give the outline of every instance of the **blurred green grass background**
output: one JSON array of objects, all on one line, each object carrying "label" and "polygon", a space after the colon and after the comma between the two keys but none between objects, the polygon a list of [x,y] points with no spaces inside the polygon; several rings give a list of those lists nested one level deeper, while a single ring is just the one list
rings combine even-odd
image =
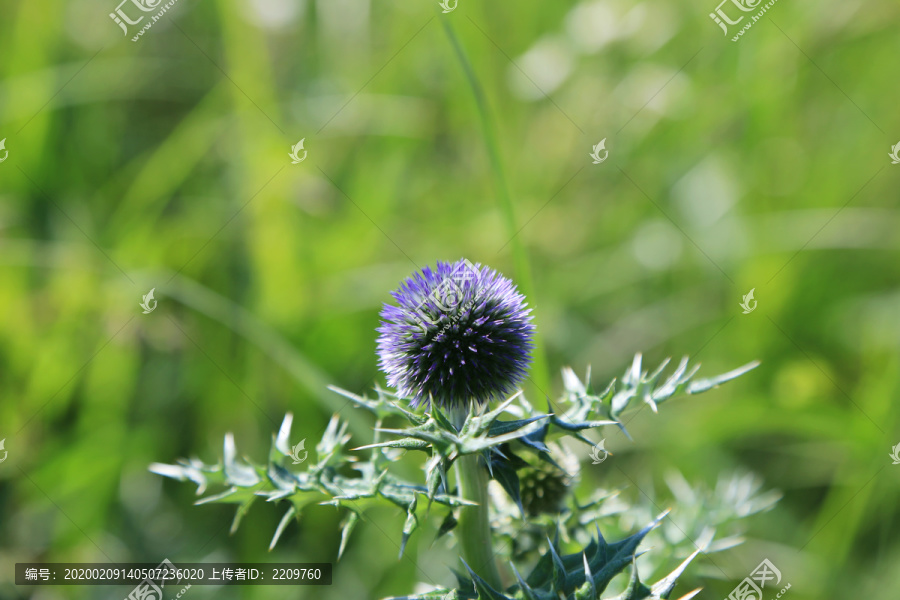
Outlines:
[{"label": "blurred green grass background", "polygon": [[[382,381],[373,355],[379,308],[400,280],[417,267],[462,257],[497,268],[526,287],[540,329],[542,357],[525,391],[534,400],[561,392],[559,368],[592,366],[595,384],[619,374],[639,350],[649,363],[689,353],[710,375],[759,358],[763,367],[716,392],[638,414],[630,425],[635,441],[607,432],[617,465],[642,487],[658,485],[672,468],[709,487],[726,471],[751,469],[786,496],[773,511],[751,519],[745,546],[714,557],[728,581],[704,558],[678,590],[704,585],[700,598],[722,598],[765,557],[780,567],[794,600],[853,597],[893,599],[900,580],[897,522],[900,470],[887,455],[900,440],[898,199],[899,170],[886,155],[900,136],[896,73],[900,8],[891,2],[779,2],[735,44],[708,17],[715,3],[698,0],[678,6],[656,0],[494,4],[461,0],[456,11],[442,15],[436,2],[181,0],[135,44],[109,18],[114,1],[6,0],[0,22],[0,132],[10,156],[0,166],[0,433],[9,455],[0,466],[0,598],[123,598],[128,589],[76,587],[17,588],[12,582],[15,561],[334,561],[341,515],[324,506],[290,527],[275,552],[265,551],[282,510],[258,503],[229,538],[230,506],[193,507],[193,488],[149,474],[146,465],[192,455],[213,461],[228,430],[248,456],[262,457],[285,411],[295,413],[294,433],[314,439],[344,402],[324,388],[330,383],[361,392]],[[413,537],[406,560],[395,560],[403,515],[386,507],[358,528],[329,588],[291,588],[289,598],[374,598],[410,592],[422,569],[447,584],[453,556],[429,529]],[[194,586],[191,598],[282,598],[282,588],[245,587],[216,590]],[[591,469],[581,487],[622,485],[641,495],[617,469]],[[444,24],[450,25],[484,95],[485,118]],[[358,444],[366,443],[367,418],[347,408]],[[605,137],[610,159],[594,166],[587,153]],[[303,137],[309,158],[294,166],[287,151]],[[137,304],[154,287],[159,308],[145,316]],[[738,302],[753,287],[759,308],[744,316]]]}]

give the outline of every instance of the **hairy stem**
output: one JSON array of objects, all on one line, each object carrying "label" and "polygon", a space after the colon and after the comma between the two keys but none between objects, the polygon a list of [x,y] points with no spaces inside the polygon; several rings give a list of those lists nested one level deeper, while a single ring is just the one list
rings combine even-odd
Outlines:
[{"label": "hairy stem", "polygon": [[456,529],[460,554],[472,570],[498,591],[502,588],[501,579],[496,565],[492,547],[492,540],[488,509],[488,474],[478,455],[464,455],[455,462],[460,495],[465,499],[478,503],[477,506],[461,506],[459,521]]}]

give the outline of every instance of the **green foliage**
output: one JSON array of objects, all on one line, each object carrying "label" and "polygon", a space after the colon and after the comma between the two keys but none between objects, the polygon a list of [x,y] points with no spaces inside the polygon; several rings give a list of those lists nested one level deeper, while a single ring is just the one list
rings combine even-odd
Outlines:
[{"label": "green foliage", "polygon": [[[204,464],[196,459],[182,460],[176,465],[154,463],[150,468],[153,473],[180,480],[189,480],[197,484],[197,494],[202,494],[209,485],[225,486],[225,490],[200,499],[195,504],[218,503],[235,503],[239,505],[231,528],[232,534],[256,498],[263,497],[269,502],[289,501],[289,507],[273,536],[270,549],[274,547],[292,517],[299,518],[303,508],[314,503],[345,508],[351,512],[343,526],[339,556],[344,552],[348,538],[368,500],[379,498],[405,509],[409,516],[403,530],[405,540],[419,526],[416,516],[417,496],[425,493],[425,487],[395,478],[385,467],[390,460],[384,452],[374,453],[371,461],[357,461],[356,457],[347,453],[347,425],[334,416],[316,447],[317,459],[309,463],[303,472],[292,469],[292,451],[289,445],[292,415],[287,414],[277,435],[273,436],[271,452],[265,466],[239,462],[232,434],[225,436],[222,462],[215,465]],[[451,507],[463,505],[466,501],[445,493],[434,493],[429,500]],[[338,473],[343,466],[352,466],[359,474],[355,478]]]},{"label": "green foliage", "polygon": [[[561,598],[568,600],[599,600],[604,597],[613,600],[659,600],[669,598],[680,575],[701,550],[696,550],[673,571],[648,587],[639,579],[636,561],[639,546],[649,532],[667,515],[663,514],[642,530],[618,542],[608,543],[597,529],[596,538],[580,552],[563,554],[557,540],[548,540],[547,550],[539,559],[527,578],[523,578],[513,563],[509,564],[518,582],[503,593],[492,588],[465,564],[467,575],[457,574],[458,588],[437,590],[421,594],[394,598],[393,600],[431,600],[435,598],[446,599],[453,592],[457,598],[476,598],[480,600],[557,600]],[[613,579],[629,567],[631,572],[629,583],[624,593],[612,597],[602,595]],[[686,600],[694,596],[700,590],[695,590],[679,600]]]},{"label": "green foliage", "polygon": [[[377,387],[374,398],[330,388],[376,416],[375,437],[386,434],[395,438],[348,450],[347,424],[334,415],[316,446],[316,459],[307,463],[304,470],[293,470],[301,444],[290,447],[291,415],[287,414],[273,442],[265,466],[239,461],[232,434],[225,435],[222,463],[208,466],[195,459],[179,461],[178,465],[152,464],[149,470],[162,476],[194,482],[200,495],[211,485],[227,488],[197,501],[239,504],[232,526],[232,533],[258,496],[270,502],[288,501],[290,505],[272,537],[270,549],[276,545],[288,523],[312,503],[335,505],[349,511],[343,525],[339,555],[343,554],[352,531],[370,501],[385,500],[404,509],[407,515],[402,531],[401,557],[410,536],[420,527],[419,495],[448,509],[438,535],[450,533],[457,522],[452,509],[469,503],[455,494],[447,475],[455,460],[464,455],[482,456],[484,468],[505,490],[529,525],[522,501],[519,472],[530,466],[513,451],[527,452],[557,469],[550,444],[567,435],[589,444],[582,432],[613,424],[625,430],[620,418],[637,398],[657,410],[659,405],[679,393],[694,394],[703,392],[753,369],[757,362],[709,379],[693,379],[699,368],[688,369],[687,357],[667,378],[661,378],[668,360],[651,373],[641,370],[641,355],[637,355],[619,384],[614,380],[599,394],[594,393],[589,374],[583,382],[568,368],[563,373],[565,391],[558,403],[566,408],[558,414],[537,412],[520,391],[491,410],[471,408],[459,426],[435,403],[421,415],[405,408],[409,400]],[[668,598],[677,579],[696,552],[677,569],[648,588],[638,579],[635,561],[641,541],[664,519],[662,514],[641,531],[611,545],[605,541],[598,528],[595,537],[580,553],[562,554],[558,531],[525,580],[520,579],[516,565],[510,564],[520,583],[501,594],[465,565],[469,577],[458,574],[457,598],[543,600],[562,596],[571,600],[598,600],[615,576],[631,565],[632,583],[621,599]],[[576,503],[558,515],[568,538],[579,539],[601,515],[592,513],[606,498],[600,498],[581,506]],[[407,451],[425,452],[424,484],[402,480],[391,473],[390,466]],[[496,536],[510,535],[502,509],[495,508]],[[379,425],[389,419],[407,422],[404,428],[386,428]],[[352,477],[342,474],[349,466],[357,475]],[[535,515],[533,526],[542,527],[540,515]],[[368,450],[368,460],[354,453]],[[575,498],[564,486],[563,496]],[[432,598],[435,591],[415,598]],[[520,417],[500,420],[502,415]],[[707,546],[713,536],[705,535]]]},{"label": "green foliage", "polygon": [[[417,263],[468,256],[493,264],[520,283],[529,271],[548,369],[531,375],[537,388],[557,392],[561,366],[591,364],[604,379],[643,347],[646,359],[690,352],[721,371],[760,356],[766,367],[740,383],[740,395],[668,411],[658,436],[638,437],[639,417],[628,425],[637,441],[628,459],[647,464],[642,490],[675,462],[691,482],[715,482],[721,471],[751,469],[786,493],[777,509],[755,520],[745,552],[719,561],[730,580],[707,579],[702,597],[726,598],[754,555],[779,547],[797,580],[790,600],[845,598],[896,600],[900,540],[887,525],[900,521],[900,479],[886,452],[900,441],[900,309],[896,193],[900,169],[885,154],[900,138],[894,70],[897,59],[897,3],[779,3],[736,45],[706,15],[717,3],[589,1],[508,4],[463,1],[452,15],[436,14],[437,2],[392,2],[342,18],[333,1],[295,2],[279,13],[267,2],[179,2],[139,43],[131,43],[106,15],[119,3],[7,1],[2,4],[0,67],[3,83],[0,135],[11,155],[0,167],[2,250],[0,433],[10,457],[0,465],[0,545],[9,561],[104,559],[152,561],[179,550],[194,561],[196,548],[265,562],[270,536],[287,505],[255,504],[235,537],[223,541],[215,509],[181,502],[185,490],[146,472],[146,464],[198,453],[209,462],[225,431],[233,431],[241,450],[264,461],[269,434],[289,411],[298,424],[321,430],[344,400],[325,389],[329,381],[358,392],[374,377],[372,334],[387,291]],[[360,598],[357,577],[382,596],[407,589],[416,573],[410,562],[396,563],[393,542],[374,530],[365,549],[349,547],[332,587],[292,589],[301,600]],[[290,523],[278,549],[309,561],[337,551],[339,513],[324,516],[302,522],[302,539],[333,539],[334,545],[291,547],[296,525]],[[598,507],[604,534],[616,540],[649,521],[610,513],[626,500],[626,490]],[[616,471],[586,468],[576,484],[582,505],[597,487],[624,488],[629,483]],[[478,81],[494,139],[483,145],[468,76]],[[230,600],[268,600],[273,588],[244,586],[213,592]],[[354,445],[371,442],[368,414],[347,410]],[[463,73],[442,24],[451,22],[472,74]],[[610,161],[591,166],[589,147],[609,134]],[[292,166],[286,152],[305,136],[309,159]],[[744,316],[736,303],[753,286],[760,308]],[[144,316],[136,303],[154,286],[160,307]],[[66,600],[94,600],[94,586],[67,587]],[[508,193],[492,183],[494,157],[502,159]],[[549,57],[559,80],[537,78]],[[543,396],[528,382],[526,395],[544,410]],[[4,579],[0,598],[25,593]],[[158,523],[190,523],[177,536]],[[590,27],[591,15],[614,29]],[[685,525],[680,501],[671,514]]]},{"label": "green foliage", "polygon": [[589,368],[584,381],[579,380],[570,368],[563,369],[563,380],[565,388],[565,398],[571,406],[562,415],[553,417],[552,424],[574,433],[575,437],[587,443],[593,444],[576,433],[582,430],[608,424],[608,421],[590,421],[590,415],[597,413],[610,420],[628,434],[618,417],[636,401],[643,401],[656,413],[660,404],[681,393],[692,395],[702,393],[758,367],[759,362],[755,361],[726,373],[711,378],[693,379],[701,366],[695,365],[689,369],[689,358],[684,357],[672,374],[661,380],[662,375],[670,360],[666,359],[652,372],[642,371],[642,355],[638,353],[620,381],[614,380],[598,395],[593,390]]}]

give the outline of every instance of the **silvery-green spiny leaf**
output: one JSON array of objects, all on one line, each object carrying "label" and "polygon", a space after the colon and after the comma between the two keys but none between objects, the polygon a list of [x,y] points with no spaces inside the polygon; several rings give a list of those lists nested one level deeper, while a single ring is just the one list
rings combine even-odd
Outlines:
[{"label": "silvery-green spiny leaf", "polygon": [[177,465],[171,465],[159,463],[153,463],[147,468],[152,472],[162,476],[182,481],[189,480],[197,485],[196,495],[202,495],[206,490],[208,485],[225,484],[225,478],[220,465],[206,465],[197,459],[179,459]]},{"label": "silvery-green spiny leaf", "polygon": [[426,464],[426,479],[427,495],[429,502],[429,506],[438,493],[442,490],[446,494],[449,487],[447,473],[449,466],[449,461],[436,451]]},{"label": "silvery-green spiny leaf", "polygon": [[418,497],[414,496],[412,501],[407,508],[407,517],[402,532],[402,537],[399,555],[398,558],[402,558],[407,542],[411,534],[419,525],[417,516],[416,515],[416,510],[418,502]]},{"label": "silvery-green spiny leaf", "polygon": [[[430,446],[429,442],[411,437],[402,438],[402,439],[376,443],[361,446],[351,449],[354,451],[377,448],[393,448],[405,450],[420,450],[427,451]],[[398,430],[379,429],[376,431],[393,433]]]},{"label": "silvery-green spiny leaf", "polygon": [[267,476],[269,480],[276,489],[271,492],[258,492],[259,495],[267,496],[267,501],[276,501],[282,498],[292,495],[297,489],[298,478],[286,468],[274,462],[270,462],[267,467]]},{"label": "silvery-green spiny leaf", "polygon": [[585,575],[585,581],[580,588],[577,589],[574,594],[574,600],[599,600],[600,596],[600,592],[596,587],[593,580],[593,575],[586,554],[582,553],[583,564]]},{"label": "silvery-green spiny leaf", "polygon": [[528,464],[526,463],[510,451],[508,449],[505,455],[498,452],[492,452],[490,456],[491,475],[493,479],[497,481],[519,508],[520,514],[524,519],[525,513],[522,503],[519,478],[516,470]]},{"label": "silvery-green spiny leaf", "polygon": [[296,515],[296,507],[293,504],[284,515],[278,525],[269,546],[269,551],[273,550],[290,521]]},{"label": "silvery-green spiny leaf", "polygon": [[478,600],[514,600],[494,589],[485,581],[474,572],[465,561],[461,557],[461,560],[473,582],[477,597]]},{"label": "silvery-green spiny leaf", "polygon": [[[403,429],[378,428],[377,432],[403,436],[399,439],[361,446],[355,450],[383,447],[406,449],[426,450],[430,447],[450,462],[460,455],[482,453],[512,440],[526,437],[540,428],[540,421],[549,419],[552,415],[539,415],[526,419],[502,422],[497,419],[517,398],[518,394],[510,398],[492,411],[481,413],[471,410],[459,432],[452,424],[450,420],[439,407],[435,406],[423,423]],[[531,445],[540,446],[536,441]]]},{"label": "silvery-green spiny leaf", "polygon": [[[448,432],[442,429],[433,418],[429,418],[424,424],[414,427],[403,429],[395,429],[383,428],[377,429],[378,432],[405,436],[409,438],[417,439],[434,447],[434,449],[446,455],[450,455],[452,450],[458,445],[459,441],[455,433]],[[377,447],[377,445],[373,445],[369,447]]]},{"label": "silvery-green spiny leaf", "polygon": [[451,531],[457,526],[458,522],[453,512],[451,510],[442,522],[437,533],[435,537],[435,541],[439,539]]},{"label": "silvery-green spiny leaf", "polygon": [[460,434],[460,443],[458,447],[459,454],[472,454],[496,447],[508,442],[526,437],[528,435],[540,429],[540,425],[539,421],[551,418],[551,415],[542,415],[530,423],[517,429],[501,435],[491,436],[485,430],[473,428],[465,435]]},{"label": "silvery-green spiny leaf", "polygon": [[547,461],[551,464],[558,467],[550,456],[550,448],[545,444],[546,437],[549,431],[549,422],[545,422],[540,428],[529,434],[518,439],[517,441],[537,453],[540,458]]},{"label": "silvery-green spiny leaf", "polygon": [[342,524],[341,541],[337,557],[339,561],[346,548],[347,541],[349,540],[350,535],[358,522],[360,518],[359,513],[351,509]]},{"label": "silvery-green spiny leaf", "polygon": [[687,386],[687,394],[695,394],[704,392],[730,380],[734,379],[742,375],[759,366],[760,361],[754,361],[741,367],[715,377],[693,381]]},{"label": "silvery-green spiny leaf", "polygon": [[521,390],[509,398],[501,403],[494,409],[487,412],[476,412],[474,408],[470,409],[469,413],[460,432],[460,437],[471,436],[480,436],[488,433],[491,425],[506,409],[522,395]]},{"label": "silvery-green spiny leaf", "polygon": [[349,423],[340,421],[336,413],[330,420],[325,432],[316,447],[316,451],[318,456],[318,461],[315,466],[319,469],[329,466],[337,466],[343,463],[355,461],[355,457],[349,457],[343,452],[344,448],[351,437],[347,432]]},{"label": "silvery-green spiny leaf", "polygon": [[[522,577],[514,563],[510,564],[517,583],[503,592],[494,589],[476,574],[463,562],[468,575],[455,571],[460,598],[476,598],[480,600],[601,600],[604,591],[614,576],[631,567],[631,578],[627,588],[623,593],[609,600],[666,600],[674,588],[675,582],[687,566],[701,551],[696,551],[668,575],[649,587],[641,582],[636,569],[636,557],[640,555],[638,548],[645,537],[665,517],[665,512],[638,533],[617,542],[608,543],[598,530],[596,536],[581,552],[563,555],[559,551],[559,539],[547,539],[548,547],[527,579]],[[696,590],[681,599],[687,600],[697,594]]]},{"label": "silvery-green spiny leaf", "polygon": [[652,590],[642,583],[639,579],[636,561],[632,560],[632,564],[631,573],[628,585],[625,591],[610,600],[643,600],[650,597]]},{"label": "silvery-green spiny leaf", "polygon": [[457,585],[456,589],[460,590],[461,597],[471,596],[475,590],[473,580],[458,570],[450,566],[450,569],[457,581]]},{"label": "silvery-green spiny leaf", "polygon": [[457,431],[456,427],[452,424],[449,418],[437,403],[433,403],[431,409],[427,414],[432,417],[440,428],[447,432],[455,434]]},{"label": "silvery-green spiny leaf", "polygon": [[515,589],[517,598],[521,597],[522,600],[544,600],[550,593],[542,593],[537,591],[530,587],[522,577],[515,565],[511,561],[510,566],[513,571],[518,583]]},{"label": "silvery-green spiny leaf", "polygon": [[496,436],[505,434],[519,430],[523,427],[540,420],[545,419],[548,415],[537,415],[529,418],[509,421],[493,421],[490,426],[488,432],[490,436]]},{"label": "silvery-green spiny leaf", "polygon": [[283,457],[291,456],[290,434],[292,425],[293,417],[292,413],[287,413],[285,416],[277,434],[274,438],[273,448],[280,452]]},{"label": "silvery-green spiny leaf", "polygon": [[[210,503],[241,503],[247,498],[253,495],[253,490],[246,490],[236,487],[232,487],[215,494],[204,497],[196,501],[194,505],[200,505]],[[241,493],[244,495],[237,495]]]},{"label": "silvery-green spiny leaf", "polygon": [[[599,416],[611,419],[627,434],[618,417],[637,400],[647,403],[655,413],[659,404],[680,393],[691,394],[701,393],[747,372],[758,366],[759,362],[754,362],[719,376],[707,379],[692,381],[700,365],[689,368],[688,357],[683,358],[672,374],[665,378],[662,384],[658,384],[670,359],[664,360],[661,365],[649,373],[642,370],[642,355],[637,353],[618,385],[615,379],[603,393],[596,395],[589,394],[590,382],[581,382],[570,368],[563,369],[563,379],[566,392],[564,398],[571,405],[566,412],[553,418],[553,425],[578,432],[581,428],[575,426],[581,423],[598,426],[600,420],[590,416],[593,411],[599,412]],[[579,439],[586,440],[576,435]]]},{"label": "silvery-green spiny leaf", "polygon": [[254,468],[250,466],[238,463],[236,459],[236,449],[234,439],[232,433],[227,433],[224,440],[223,459],[223,465],[224,471],[227,481],[233,485],[242,486],[252,486],[257,484],[261,479]]},{"label": "silvery-green spiny leaf", "polygon": [[[624,592],[609,600],[667,600],[673,591],[678,579],[687,567],[702,550],[697,549],[667,576],[648,587],[640,579],[636,561],[632,562],[629,584]],[[683,596],[678,600],[688,600],[698,594],[702,590],[696,589]]]},{"label": "silvery-green spiny leaf", "polygon": [[551,557],[552,574],[550,580],[550,593],[556,593],[567,590],[568,586],[568,572],[561,558],[555,548],[555,544],[559,544],[557,539],[556,543],[548,538],[548,550]]},{"label": "silvery-green spiny leaf", "polygon": [[699,369],[699,365],[694,366],[690,372],[686,372],[689,362],[689,358],[683,357],[675,371],[670,375],[663,384],[652,393],[651,398],[656,402],[661,402],[677,393],[690,379]]},{"label": "silvery-green spiny leaf", "polygon": [[232,536],[237,530],[243,517],[247,514],[252,504],[255,500],[257,496],[253,495],[250,499],[246,500],[237,507],[235,515],[229,532]]},{"label": "silvery-green spiny leaf", "polygon": [[246,488],[232,487],[223,492],[202,498],[194,503],[197,505],[212,503],[225,503],[238,504],[235,515],[230,530],[232,534],[237,530],[241,520],[257,497],[253,487]]},{"label": "silvery-green spiny leaf", "polygon": [[[151,464],[150,471],[170,478],[195,481],[201,494],[211,484],[225,485],[224,489],[200,499],[196,504],[219,503],[239,504],[231,527],[233,533],[257,496],[262,496],[271,502],[290,500],[291,508],[281,521],[271,542],[274,547],[292,517],[298,517],[302,508],[311,503],[330,504],[358,512],[361,502],[378,498],[386,500],[407,510],[420,494],[428,494],[426,487],[404,481],[390,474],[379,459],[389,462],[383,455],[373,455],[373,461],[350,462],[356,459],[345,454],[344,448],[349,438],[346,426],[333,417],[317,447],[319,462],[310,461],[304,471],[293,472],[283,450],[290,450],[289,438],[292,418],[288,414],[274,437],[265,468],[238,461],[233,436],[227,435],[224,440],[222,465],[206,465],[198,460],[180,460],[177,465]],[[430,500],[452,508],[473,503],[439,489],[432,490]],[[351,465],[360,473],[361,477],[347,477],[338,473],[337,467]],[[346,544],[346,540],[358,517],[350,516],[344,529],[340,554]],[[414,519],[405,526],[407,539],[415,528]],[[323,496],[331,500],[321,501]]]},{"label": "silvery-green spiny leaf", "polygon": [[[347,398],[359,406],[368,409],[380,419],[393,415],[403,416],[413,424],[421,424],[425,422],[425,418],[404,408],[403,404],[408,403],[410,399],[403,399],[396,395],[376,387],[378,398],[372,399],[358,395],[334,386],[328,386],[328,389]],[[399,403],[394,400],[401,400]]]},{"label": "silvery-green spiny leaf", "polygon": [[[655,583],[651,586],[652,594],[651,598],[667,599],[674,589],[678,579],[691,562],[701,553],[701,549],[698,549],[689,556],[675,569],[665,577]],[[699,593],[698,589],[695,593]]]},{"label": "silvery-green spiny leaf", "polygon": [[[652,529],[657,526],[667,513],[663,513],[652,523],[640,531],[618,542],[608,544],[598,530],[596,540],[592,540],[583,552],[587,557],[594,587],[601,593],[613,578],[625,568],[633,559],[641,542]],[[566,594],[572,593],[586,581],[582,552],[559,557],[557,550],[551,545],[551,549],[541,557],[526,581],[535,589],[560,589]],[[565,569],[565,581],[560,584],[555,573],[558,569],[557,557]]]}]

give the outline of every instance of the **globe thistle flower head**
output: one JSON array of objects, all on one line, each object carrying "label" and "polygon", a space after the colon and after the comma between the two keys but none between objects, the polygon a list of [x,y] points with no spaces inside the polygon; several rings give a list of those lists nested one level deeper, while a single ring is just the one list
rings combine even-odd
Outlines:
[{"label": "globe thistle flower head", "polygon": [[378,342],[379,365],[387,376],[388,384],[396,388],[399,394],[412,398],[415,407],[431,400],[446,409],[466,409],[473,404],[482,404],[512,391],[521,383],[531,362],[534,328],[524,297],[510,280],[491,269],[462,259],[454,263],[438,262],[436,270],[427,267],[409,277],[392,294],[399,306],[384,304]]}]

